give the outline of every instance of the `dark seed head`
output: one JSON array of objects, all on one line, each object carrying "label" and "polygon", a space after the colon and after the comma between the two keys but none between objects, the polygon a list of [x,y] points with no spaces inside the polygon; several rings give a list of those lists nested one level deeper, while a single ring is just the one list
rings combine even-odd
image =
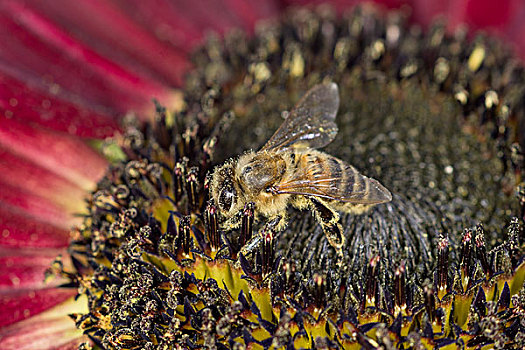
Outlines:
[{"label": "dark seed head", "polygon": [[[49,273],[70,280],[69,285],[88,297],[89,313],[73,316],[78,327],[101,349],[193,349],[201,347],[227,349],[284,347],[353,348],[419,348],[424,344],[435,347],[521,347],[524,331],[522,300],[515,297],[523,281],[523,232],[520,220],[509,221],[509,213],[523,218],[524,198],[515,185],[525,176],[521,149],[525,70],[497,42],[481,36],[471,41],[465,30],[450,35],[442,22],[425,31],[406,23],[406,13],[381,14],[367,6],[341,17],[326,9],[292,11],[275,23],[259,27],[251,39],[239,32],[226,35],[224,42],[213,36],[194,56],[195,67],[187,76],[182,107],[172,111],[156,104],[157,118],[144,125],[126,118],[123,138],[106,142],[119,150],[107,174],[89,200],[89,213],[73,235],[70,249],[74,269],[64,262],[56,263]],[[393,193],[392,202],[378,205],[361,214],[342,214],[339,223],[345,242],[337,252],[327,243],[322,227],[305,211],[287,208],[287,227],[279,232],[272,231],[251,202],[239,214],[240,228],[222,228],[223,216],[209,197],[209,175],[215,166],[250,149],[260,149],[282,122],[283,117],[312,85],[332,81],[339,86],[341,102],[337,117],[338,135],[324,151],[356,167],[364,175],[376,178]]]}]

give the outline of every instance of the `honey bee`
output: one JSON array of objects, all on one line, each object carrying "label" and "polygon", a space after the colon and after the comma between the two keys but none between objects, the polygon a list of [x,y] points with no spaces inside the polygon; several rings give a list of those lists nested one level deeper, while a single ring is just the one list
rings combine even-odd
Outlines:
[{"label": "honey bee", "polygon": [[315,150],[330,143],[336,136],[338,129],[334,121],[339,107],[338,86],[334,83],[316,85],[307,92],[292,110],[279,128],[259,151],[249,151],[216,167],[211,177],[210,186],[211,197],[217,205],[223,219],[222,228],[229,230],[241,226],[243,206],[251,202],[255,204],[255,216],[268,218],[267,225],[277,231],[282,230],[287,224],[286,208],[290,205],[299,209],[308,209],[312,211],[323,230],[330,244],[340,253],[345,240],[337,211],[358,214],[377,204],[389,202],[392,198],[391,193],[376,180],[362,175],[352,166],[334,156]]}]

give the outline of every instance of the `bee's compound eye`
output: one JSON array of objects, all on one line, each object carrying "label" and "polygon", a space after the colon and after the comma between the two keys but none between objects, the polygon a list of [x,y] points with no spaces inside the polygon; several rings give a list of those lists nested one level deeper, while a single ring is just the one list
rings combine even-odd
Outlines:
[{"label": "bee's compound eye", "polygon": [[230,211],[235,203],[236,198],[236,192],[233,186],[228,186],[224,188],[223,188],[219,194],[218,201],[218,202],[220,209],[227,212]]}]

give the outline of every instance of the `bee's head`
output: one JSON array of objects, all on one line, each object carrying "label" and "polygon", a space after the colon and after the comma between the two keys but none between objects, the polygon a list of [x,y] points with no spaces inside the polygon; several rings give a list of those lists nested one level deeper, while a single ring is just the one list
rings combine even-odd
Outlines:
[{"label": "bee's head", "polygon": [[216,204],[223,215],[229,217],[235,214],[235,209],[238,203],[238,192],[234,182],[235,176],[234,177],[235,168],[231,162],[228,162],[220,166],[216,167],[212,175],[210,186],[210,194]]}]

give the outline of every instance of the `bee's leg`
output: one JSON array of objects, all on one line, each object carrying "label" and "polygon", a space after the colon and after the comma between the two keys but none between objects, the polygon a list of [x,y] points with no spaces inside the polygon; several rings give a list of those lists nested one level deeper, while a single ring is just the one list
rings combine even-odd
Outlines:
[{"label": "bee's leg", "polygon": [[286,220],[283,215],[276,215],[271,217],[270,217],[266,223],[263,229],[264,230],[281,231],[286,225]]},{"label": "bee's leg", "polygon": [[339,222],[339,216],[337,212],[324,203],[325,202],[317,198],[312,197],[308,197],[311,209],[315,214],[316,220],[320,223],[322,228],[329,243],[335,248],[338,255],[342,257],[342,248],[345,242],[345,238],[343,234],[343,230],[342,226]]},{"label": "bee's leg", "polygon": [[247,242],[246,242],[240,252],[245,256],[252,253],[260,247],[261,242],[269,231],[277,232],[281,230],[285,227],[286,223],[286,218],[282,215],[277,215],[270,217],[261,230],[253,237]]},{"label": "bee's leg", "polygon": [[242,210],[230,218],[223,222],[221,226],[225,229],[229,231],[229,230],[236,229],[240,227],[242,222],[243,211]]}]

